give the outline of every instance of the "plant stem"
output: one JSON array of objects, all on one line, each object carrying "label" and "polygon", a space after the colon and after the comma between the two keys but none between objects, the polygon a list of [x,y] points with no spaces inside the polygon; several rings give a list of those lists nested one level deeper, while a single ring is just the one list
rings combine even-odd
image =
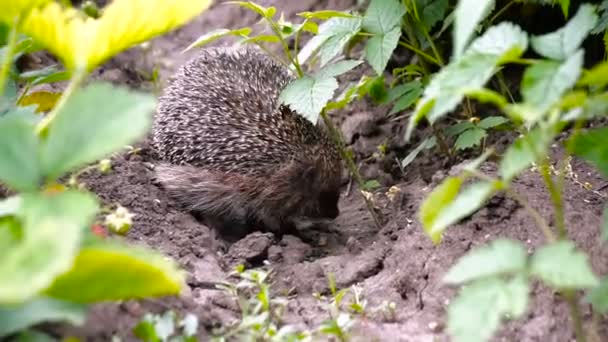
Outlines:
[{"label": "plant stem", "polygon": [[553,232],[545,219],[541,216],[539,212],[530,205],[526,198],[522,196],[518,193],[509,188],[506,189],[507,194],[521,204],[528,213],[535,221],[537,225],[541,230],[546,239],[550,243],[557,241]]},{"label": "plant stem", "polygon": [[444,66],[444,62],[433,40],[424,26],[425,25],[420,25],[421,29],[431,48],[435,56],[436,62],[437,60],[439,66]]},{"label": "plant stem", "polygon": [[575,292],[572,290],[565,290],[563,294],[570,310],[570,314],[573,321],[574,330],[576,339],[577,342],[586,342],[586,336],[584,332],[581,316],[578,306]]},{"label": "plant stem", "polygon": [[444,138],[442,134],[436,127],[433,123],[431,126],[432,127],[433,133],[436,138],[441,151],[451,160],[452,158],[452,154],[449,147]]},{"label": "plant stem", "polygon": [[[411,44],[409,44],[414,52],[420,57],[425,57],[426,58],[430,57],[433,62],[434,58],[427,54],[423,52],[417,42],[417,38],[411,28],[411,24],[407,17],[405,19],[405,24],[403,27],[406,33]],[[420,67],[422,68],[425,75],[429,74],[428,68],[424,60],[420,58]],[[408,48],[408,46],[401,44],[405,47]],[[435,64],[437,64],[437,61],[435,61]]]},{"label": "plant stem", "polygon": [[516,2],[515,0],[512,0],[493,15],[488,22],[489,24],[493,23],[493,22]]},{"label": "plant stem", "polygon": [[273,20],[269,18],[265,18],[268,22],[272,30],[279,39],[283,47],[285,54],[290,62],[294,65],[298,74],[298,78],[304,77],[304,73],[297,59],[298,58],[294,59],[287,43],[284,38],[277,24]]},{"label": "plant stem", "polygon": [[424,52],[418,48],[404,41],[399,40],[399,45],[400,45],[412,51],[418,55],[425,58],[426,59],[432,63],[436,65],[441,66],[442,64],[432,56]]},{"label": "plant stem", "polygon": [[[364,189],[364,182],[354,161],[352,155],[347,152],[344,141],[341,134],[334,125],[324,109],[321,112],[321,116],[325,125],[326,125],[332,138],[337,145],[349,171],[357,183],[360,189]],[[365,201],[367,207],[378,229],[381,229],[381,223],[376,213],[372,202],[362,193],[361,194]]]},{"label": "plant stem", "polygon": [[497,77],[499,85],[504,95],[506,94],[509,98],[512,103],[514,103],[516,102],[512,94],[508,88],[504,79],[504,77],[502,71],[500,71],[497,73]]},{"label": "plant stem", "polygon": [[2,66],[0,70],[0,96],[4,94],[6,84],[9,71],[12,65],[12,61],[17,40],[18,33],[17,28],[19,21],[18,15],[13,21],[9,34],[5,52],[4,59],[2,62]]},{"label": "plant stem", "polygon": [[36,128],[37,134],[41,135],[45,134],[45,132],[50,124],[65,105],[70,97],[73,93],[79,86],[81,82],[86,78],[87,72],[82,68],[77,68],[72,76],[72,77],[68,86],[63,92],[61,96],[58,101],[53,108],[38,124]]},{"label": "plant stem", "polygon": [[564,211],[564,207],[562,195],[562,189],[559,188],[554,181],[551,175],[549,162],[547,158],[545,158],[540,165],[540,169],[542,177],[549,192],[550,196],[554,209],[555,223],[558,233],[559,239],[563,239],[567,237],[567,232],[565,222]]}]

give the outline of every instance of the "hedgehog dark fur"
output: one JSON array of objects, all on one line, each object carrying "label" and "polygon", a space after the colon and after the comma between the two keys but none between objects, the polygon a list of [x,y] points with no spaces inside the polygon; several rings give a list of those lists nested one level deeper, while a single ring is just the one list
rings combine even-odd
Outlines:
[{"label": "hedgehog dark fur", "polygon": [[293,78],[287,69],[256,49],[250,48],[207,48],[180,69],[160,99],[153,129],[153,145],[163,162],[156,167],[156,177],[172,198],[187,209],[197,213],[222,229],[260,228],[276,232],[296,226],[299,222],[321,221],[335,218],[339,215],[338,204],[342,168],[338,150],[325,131],[279,103],[279,93]]}]

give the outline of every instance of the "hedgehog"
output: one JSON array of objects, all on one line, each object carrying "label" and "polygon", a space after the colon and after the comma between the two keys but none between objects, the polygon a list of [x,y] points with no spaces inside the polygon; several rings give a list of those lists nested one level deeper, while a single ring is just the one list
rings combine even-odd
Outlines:
[{"label": "hedgehog", "polygon": [[311,122],[279,101],[281,90],[295,79],[288,69],[257,49],[248,47],[212,47],[202,49],[200,53],[180,68],[160,97],[153,125],[152,146],[161,160],[155,167],[155,177],[173,201],[220,230],[249,231],[256,229],[274,232],[283,232],[304,225],[330,222],[338,217],[342,166],[339,150],[323,126]]}]

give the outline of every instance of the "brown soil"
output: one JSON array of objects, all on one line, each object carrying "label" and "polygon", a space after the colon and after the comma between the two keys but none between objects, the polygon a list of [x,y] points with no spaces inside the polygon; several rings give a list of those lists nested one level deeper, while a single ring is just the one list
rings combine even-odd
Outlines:
[{"label": "brown soil", "polygon": [[[523,242],[532,250],[545,241],[532,220],[513,200],[500,196],[492,199],[488,206],[448,231],[442,244],[435,247],[424,234],[416,214],[421,202],[437,182],[451,172],[448,164],[434,152],[422,155],[402,173],[394,163],[396,155],[411,148],[402,142],[404,120],[390,121],[385,119],[389,109],[364,102],[355,104],[335,117],[362,162],[361,169],[366,178],[380,180],[382,187],[373,193],[382,213],[384,225],[381,229],[375,227],[358,192],[344,188],[340,204],[341,214],[329,231],[316,231],[278,238],[268,233],[253,233],[235,243],[224,242],[216,233],[176,207],[152,180],[154,157],[145,140],[139,153],[119,155],[113,159],[113,170],[109,175],[89,174],[81,179],[107,204],[120,203],[136,214],[134,225],[127,238],[145,244],[172,256],[189,271],[188,290],[178,298],[100,304],[92,307],[87,323],[82,327],[61,327],[62,334],[74,334],[88,341],[109,341],[114,334],[126,341],[134,340],[131,330],[144,313],[172,309],[196,314],[201,322],[200,341],[208,340],[210,328],[228,324],[238,316],[234,303],[209,284],[225,279],[232,266],[243,262],[250,267],[262,266],[265,259],[275,271],[271,288],[279,295],[291,290],[291,298],[286,318],[289,323],[312,327],[328,317],[311,294],[328,292],[327,274],[333,273],[340,288],[359,284],[370,309],[386,301],[396,302],[396,317],[391,321],[370,310],[369,318],[359,321],[352,333],[356,341],[449,341],[444,329],[447,305],[456,292],[439,281],[448,268],[463,254],[498,237],[510,237]],[[159,63],[163,82],[196,51],[183,54],[179,52],[201,34],[215,28],[235,28],[255,23],[257,18],[249,12],[227,5],[218,4],[178,31],[154,40],[147,56],[137,47],[118,56],[96,71],[94,78],[151,90],[152,84],[144,80],[139,71],[150,71],[155,63]],[[523,319],[506,324],[495,337],[496,341],[573,341],[573,335],[567,308],[557,295],[543,286],[535,285],[527,314]],[[599,229],[605,194],[589,191],[569,179],[565,196],[570,235],[591,256],[593,268],[600,274],[608,273],[608,253],[601,246]],[[521,176],[514,185],[548,219],[552,208],[546,191],[537,173],[529,172]],[[347,0],[298,0],[274,4],[290,19],[299,11],[325,9],[346,9],[355,2]],[[575,160],[572,166],[581,181],[588,181],[597,190],[606,183],[593,169],[581,161]],[[379,145],[388,141],[389,152],[386,157],[371,157]],[[402,191],[392,202],[385,194],[393,184]],[[586,324],[591,322],[588,305],[582,304]],[[491,173],[496,166],[489,162],[484,167]],[[262,1],[266,6],[273,1]]]}]

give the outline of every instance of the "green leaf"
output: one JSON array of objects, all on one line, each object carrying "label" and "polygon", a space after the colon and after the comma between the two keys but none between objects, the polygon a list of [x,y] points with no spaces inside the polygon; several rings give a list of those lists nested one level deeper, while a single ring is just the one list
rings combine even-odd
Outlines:
[{"label": "green leaf", "polygon": [[478,123],[477,126],[482,128],[484,129],[488,129],[499,126],[510,121],[507,118],[499,116],[491,116],[485,118]]},{"label": "green leaf", "polygon": [[536,161],[538,157],[545,155],[546,152],[552,139],[552,135],[548,132],[540,128],[536,128],[524,136],[517,139],[506,151],[500,165],[500,174],[503,180],[508,183],[517,175],[532,165],[532,163]]},{"label": "green leaf", "polygon": [[[545,112],[560,101],[563,94],[574,86],[578,79],[581,73],[583,64],[583,50],[579,50],[562,63],[551,61],[542,61],[537,63],[526,69],[523,78],[521,86],[521,92],[525,102],[538,108],[539,112]],[[530,122],[534,122],[533,118],[523,118]]]},{"label": "green leaf", "polygon": [[67,80],[71,77],[71,73],[67,71],[60,70],[59,71],[55,65],[51,65],[44,68],[30,71],[24,72],[19,75],[19,79],[27,82],[31,82],[31,85],[36,85],[40,84],[58,82]]},{"label": "green leaf", "polygon": [[0,117],[0,154],[2,161],[0,164],[0,181],[17,190],[24,191],[29,191],[36,190],[39,185],[41,178],[41,169],[39,164],[38,155],[39,141],[34,129],[34,125],[26,119],[9,113],[10,116]]},{"label": "green leaf", "polygon": [[481,128],[476,127],[467,130],[460,134],[455,142],[455,146],[456,150],[461,150],[477,146],[481,143],[481,140],[487,136],[487,132]]},{"label": "green leaf", "polygon": [[44,322],[67,322],[76,325],[83,324],[85,320],[87,307],[82,305],[58,300],[50,298],[39,297],[17,306],[0,306],[0,337],[6,336],[12,334],[36,324]]},{"label": "green leaf", "polygon": [[490,27],[482,36],[474,40],[464,54],[482,54],[493,55],[499,57],[497,63],[500,64],[519,58],[527,49],[528,45],[528,35],[518,26],[508,22],[503,22],[495,26]]},{"label": "green leaf", "polygon": [[434,243],[439,243],[441,239],[441,233],[431,234],[430,228],[432,227],[438,216],[440,216],[442,211],[451,204],[458,194],[458,192],[463,182],[463,179],[458,177],[448,177],[428,195],[420,207],[419,212],[419,218],[425,229],[425,230],[430,236]]},{"label": "green leaf", "polygon": [[386,90],[385,79],[383,75],[374,78],[367,84],[367,88],[366,93],[370,95],[370,96],[375,103],[383,103],[388,97],[388,91]]},{"label": "green leaf", "polygon": [[489,340],[497,329],[503,317],[507,316],[511,319],[519,318],[525,313],[528,303],[529,287],[528,280],[523,276],[518,276],[506,281],[496,277],[478,280],[463,288],[459,294],[448,307],[448,318],[447,331],[453,337],[455,342],[484,342]]},{"label": "green leaf", "polygon": [[0,304],[17,304],[33,298],[36,294],[49,286],[57,276],[69,270],[79,247],[80,238],[85,226],[97,211],[97,204],[92,196],[84,193],[70,191],[52,195],[30,194],[23,194],[19,210],[18,217],[22,224],[23,230],[22,238],[3,252],[3,256],[0,260],[0,272],[3,276],[3,280],[0,284]]},{"label": "green leaf", "polygon": [[495,5],[495,0],[459,0],[455,10],[453,48],[453,58],[457,59],[461,56],[479,24],[491,11]]},{"label": "green leaf", "polygon": [[444,19],[448,8],[449,3],[448,0],[417,0],[416,3],[417,9],[418,11],[422,10],[422,21],[429,32],[435,25],[437,23]]},{"label": "green leaf", "polygon": [[272,17],[276,11],[275,7],[271,7],[267,8],[250,1],[228,1],[224,3],[236,4],[240,5],[240,6],[248,9],[258,14],[263,17],[272,18]]},{"label": "green leaf", "polygon": [[535,252],[531,259],[530,272],[542,280],[547,284],[558,289],[582,289],[596,286],[600,283],[591,268],[586,254],[577,250],[572,241],[560,241],[542,247]]},{"label": "green leaf", "polygon": [[259,42],[277,43],[281,41],[281,40],[278,36],[274,35],[259,35],[257,36],[249,37],[242,40],[240,44],[245,44]]},{"label": "green leaf", "polygon": [[464,95],[470,98],[472,98],[482,103],[490,103],[496,106],[501,109],[508,105],[507,99],[499,93],[489,89],[485,88],[465,88]]},{"label": "green leaf", "polygon": [[469,186],[461,192],[446,205],[442,206],[437,216],[427,224],[424,224],[425,233],[435,241],[440,241],[443,231],[451,225],[456,223],[462,219],[469,216],[482,207],[486,200],[492,196],[495,192],[501,188],[501,182],[492,182],[480,181]]},{"label": "green leaf", "polygon": [[319,79],[326,78],[335,77],[343,74],[353,69],[362,63],[362,61],[356,60],[343,60],[326,66],[319,71],[315,78]]},{"label": "green leaf", "polygon": [[417,156],[421,151],[425,149],[429,149],[435,146],[436,144],[436,139],[433,135],[433,137],[425,139],[401,161],[401,168],[405,169]]},{"label": "green leaf", "polygon": [[226,36],[232,35],[246,37],[252,32],[251,28],[247,27],[233,30],[222,28],[213,30],[207,33],[202,35],[198,38],[186,48],[183,52],[188,51],[196,47],[201,47],[219,39]]},{"label": "green leaf", "polygon": [[[391,115],[406,109],[410,107],[419,99],[423,92],[423,88],[421,83],[419,81],[415,80],[399,86],[397,87],[404,86],[400,91],[402,93],[389,113]],[[389,91],[389,97],[391,96]]]},{"label": "green leaf", "polygon": [[467,130],[475,127],[475,125],[469,121],[462,121],[455,124],[446,128],[444,132],[447,136],[452,137],[458,135]]},{"label": "green leaf", "polygon": [[305,12],[301,12],[296,15],[309,19],[318,19],[325,20],[336,17],[352,18],[356,17],[353,15],[345,12],[332,10],[320,10],[322,11],[308,12],[310,11]]},{"label": "green leaf", "polygon": [[6,198],[0,199],[0,217],[9,216],[13,216],[17,214],[21,206],[21,197],[19,196],[13,196]]},{"label": "green leaf", "polygon": [[355,18],[348,18],[334,17],[319,25],[318,34],[308,41],[298,54],[298,60],[302,65],[317,52],[321,58],[321,67],[326,64],[342,51],[348,42],[360,31],[361,27],[362,19],[357,17]]},{"label": "green leaf", "polygon": [[593,304],[593,309],[598,311],[604,315],[608,310],[608,278],[603,278],[601,282],[598,287],[594,288],[588,295],[586,299]]},{"label": "green leaf", "polygon": [[371,0],[363,18],[363,28],[368,32],[380,35],[386,35],[390,32],[394,32],[395,28],[399,27],[403,16],[406,12],[406,9],[400,1],[394,0]]},{"label": "green leaf", "polygon": [[85,303],[109,300],[119,300],[149,297],[154,297],[179,294],[185,281],[183,272],[178,269],[174,262],[155,252],[135,246],[130,246],[117,243],[104,241],[83,247],[77,257],[71,270],[57,278],[50,288],[46,289],[45,294],[53,297],[80,303]]},{"label": "green leaf", "polygon": [[104,157],[133,142],[144,135],[148,130],[156,103],[152,96],[105,84],[98,83],[89,86],[74,93],[50,125],[47,138],[42,145],[42,162],[45,175],[53,180],[67,172]]},{"label": "green leaf", "polygon": [[305,76],[292,82],[282,91],[279,99],[283,103],[289,105],[291,109],[299,113],[312,122],[316,124],[321,111],[328,102],[333,96],[334,92],[338,87],[337,81],[333,78],[327,78],[317,79],[309,76]]},{"label": "green leaf", "polygon": [[527,264],[527,252],[520,242],[507,239],[501,238],[492,242],[488,245],[481,247],[470,252],[460,259],[448,272],[443,278],[443,282],[450,284],[462,284],[485,277],[509,275],[513,275],[525,271]]},{"label": "green leaf", "polygon": [[584,71],[583,75],[578,83],[579,85],[590,86],[591,85],[600,87],[604,87],[608,82],[608,62],[604,62],[599,64],[598,64],[588,71]]},{"label": "green leaf", "polygon": [[594,164],[604,176],[608,176],[608,127],[590,129],[589,131],[572,136],[571,140],[568,144],[568,150],[572,153]]},{"label": "green leaf", "polygon": [[365,58],[373,68],[375,72],[379,75],[383,73],[393,52],[398,44],[401,33],[400,27],[396,27],[385,34],[377,34],[370,38],[367,43],[365,49]]},{"label": "green leaf", "polygon": [[582,4],[575,15],[565,26],[553,32],[539,36],[536,36],[531,39],[533,49],[541,55],[550,59],[563,60],[573,55],[580,47],[582,43],[589,33],[595,26],[598,20],[598,16],[595,12],[595,6],[588,4]]}]

